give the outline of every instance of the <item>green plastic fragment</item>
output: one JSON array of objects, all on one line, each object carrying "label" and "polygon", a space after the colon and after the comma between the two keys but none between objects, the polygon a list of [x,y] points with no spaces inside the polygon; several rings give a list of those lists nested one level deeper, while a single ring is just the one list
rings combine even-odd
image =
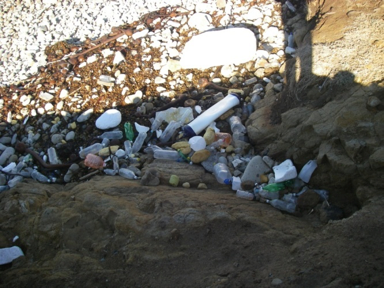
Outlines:
[{"label": "green plastic fragment", "polygon": [[127,139],[131,141],[135,140],[134,139],[134,134],[133,127],[130,122],[126,122],[124,125],[124,127],[126,138]]}]

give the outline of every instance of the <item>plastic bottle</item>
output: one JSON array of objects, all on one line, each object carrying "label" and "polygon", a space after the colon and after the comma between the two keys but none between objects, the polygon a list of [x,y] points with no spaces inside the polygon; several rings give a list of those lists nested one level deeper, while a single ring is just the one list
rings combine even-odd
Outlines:
[{"label": "plastic bottle", "polygon": [[162,118],[158,117],[156,117],[153,121],[151,127],[151,132],[153,132],[157,130],[160,126],[164,120]]},{"label": "plastic bottle", "polygon": [[119,161],[118,157],[114,157],[112,158],[113,164],[113,169],[116,171],[118,171],[120,167],[119,166]]},{"label": "plastic bottle", "polygon": [[229,146],[230,145],[232,141],[232,137],[231,134],[222,132],[217,132],[216,134],[215,132],[215,137],[214,139],[215,141],[222,140],[222,144],[220,146],[225,148]]},{"label": "plastic bottle", "polygon": [[101,135],[97,137],[99,138],[116,139],[122,139],[123,137],[123,132],[119,130],[116,130],[112,131],[105,132]]},{"label": "plastic bottle", "polygon": [[132,145],[130,140],[126,140],[125,142],[124,140],[124,145],[126,156],[128,156],[132,154]]},{"label": "plastic bottle", "polygon": [[162,148],[156,145],[150,144],[144,149],[144,153],[151,155],[153,155],[155,150],[160,150],[158,149],[162,150]]},{"label": "plastic bottle", "polygon": [[228,185],[231,184],[232,175],[231,174],[227,165],[223,163],[218,163],[214,165],[213,169],[213,173],[219,183]]},{"label": "plastic bottle", "polygon": [[180,127],[181,127],[181,123],[178,121],[176,121],[172,120],[167,126],[163,133],[161,134],[160,139],[159,137],[160,142],[164,143],[168,141],[172,136],[176,130],[177,129]]},{"label": "plastic bottle", "polygon": [[280,198],[280,194],[279,191],[270,191],[264,190],[262,187],[260,190],[259,188],[258,194],[262,197],[268,199],[278,199]]},{"label": "plastic bottle", "polygon": [[266,191],[273,192],[280,191],[285,189],[285,186],[283,182],[279,183],[272,183],[267,185],[263,187],[261,188]]},{"label": "plastic bottle", "polygon": [[59,162],[55,148],[51,147],[47,150],[48,157],[50,164],[58,164]]},{"label": "plastic bottle", "polygon": [[282,200],[276,199],[272,199],[274,200],[267,200],[266,202],[268,203],[275,208],[289,213],[294,213],[296,209],[296,203],[286,202]]},{"label": "plastic bottle", "polygon": [[141,148],[147,136],[147,133],[145,132],[140,132],[136,139],[135,140],[132,146],[132,150],[131,153],[134,154],[138,152]]},{"label": "plastic bottle", "polygon": [[103,170],[105,174],[110,176],[114,176],[116,175],[118,171],[113,169],[105,169]]},{"label": "plastic bottle", "polygon": [[179,159],[180,157],[179,153],[175,150],[170,150],[156,149],[154,152],[154,158],[159,159],[169,160],[173,160],[175,161]]},{"label": "plastic bottle", "polygon": [[103,138],[102,142],[100,143],[104,146],[102,147],[106,147],[109,146],[110,142],[111,141],[107,138]]},{"label": "plastic bottle", "polygon": [[35,180],[39,181],[40,182],[47,183],[51,181],[47,177],[36,170],[33,170],[31,174],[31,177]]},{"label": "plastic bottle", "polygon": [[11,180],[7,181],[9,182],[7,183],[10,188],[12,188],[18,183],[22,182],[24,178],[22,176],[18,175],[14,176]]},{"label": "plastic bottle", "polygon": [[187,125],[183,127],[184,136],[191,137],[198,135],[216,119],[222,115],[230,109],[240,103],[239,96],[235,94],[229,94],[223,99],[205,111],[194,120]]},{"label": "plastic bottle", "polygon": [[294,48],[294,37],[292,32],[290,32],[290,34],[288,36],[288,44],[287,46],[291,48]]},{"label": "plastic bottle", "polygon": [[228,121],[230,125],[231,131],[234,133],[238,133],[245,134],[246,132],[246,127],[242,124],[241,119],[237,116],[231,116]]},{"label": "plastic bottle", "polygon": [[241,190],[237,190],[236,192],[236,196],[240,198],[241,198],[252,201],[253,200],[255,200],[255,195],[253,193],[246,191]]},{"label": "plastic bottle", "polygon": [[323,200],[328,200],[328,194],[329,194],[327,190],[315,189],[312,190],[317,193],[321,198]]},{"label": "plastic bottle", "polygon": [[83,159],[85,158],[87,154],[97,154],[103,147],[104,146],[100,143],[95,143],[83,149],[79,152],[79,156]]},{"label": "plastic bottle", "polygon": [[301,170],[298,176],[298,178],[302,180],[303,182],[308,183],[310,179],[312,174],[317,167],[317,163],[316,160],[309,160],[304,166]]},{"label": "plastic bottle", "polygon": [[130,179],[135,179],[139,178],[134,174],[134,172],[126,168],[120,168],[119,171],[119,175],[125,178]]},{"label": "plastic bottle", "polygon": [[98,169],[106,166],[106,165],[103,159],[99,156],[92,154],[87,154],[87,155],[84,161],[84,165],[91,168]]}]

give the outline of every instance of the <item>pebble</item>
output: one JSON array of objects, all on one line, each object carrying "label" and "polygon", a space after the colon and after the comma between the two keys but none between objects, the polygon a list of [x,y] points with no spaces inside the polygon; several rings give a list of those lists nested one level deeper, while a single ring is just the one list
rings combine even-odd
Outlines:
[{"label": "pebble", "polygon": [[182,187],[186,188],[190,188],[191,187],[189,182],[184,182],[182,185]]},{"label": "pebble", "polygon": [[199,183],[197,189],[203,190],[204,189],[208,189],[207,185],[204,183]]},{"label": "pebble", "polygon": [[84,112],[78,117],[76,121],[80,123],[87,121],[91,116],[93,113],[93,108],[89,109]]},{"label": "pebble", "polygon": [[211,154],[209,150],[205,149],[197,151],[192,155],[191,160],[194,163],[200,163],[208,159],[210,155]]},{"label": "pebble", "polygon": [[177,187],[179,183],[179,177],[176,175],[171,175],[170,177],[169,184],[172,186]]},{"label": "pebble", "polygon": [[120,111],[116,109],[110,109],[106,111],[96,120],[96,124],[95,124],[98,129],[100,129],[104,130],[116,127],[121,123],[122,116]]},{"label": "pebble", "polygon": [[61,134],[53,134],[51,137],[51,142],[56,145],[56,144],[61,143],[63,139],[63,135]]}]

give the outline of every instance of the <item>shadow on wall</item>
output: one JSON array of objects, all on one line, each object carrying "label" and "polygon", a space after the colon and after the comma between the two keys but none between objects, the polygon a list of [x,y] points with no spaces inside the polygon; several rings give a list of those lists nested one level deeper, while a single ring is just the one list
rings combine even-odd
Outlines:
[{"label": "shadow on wall", "polygon": [[[317,159],[318,167],[311,180],[312,185],[337,192],[332,202],[341,206],[349,200],[354,203],[356,194],[362,204],[366,199],[361,198],[358,191],[371,191],[384,188],[382,178],[384,163],[384,92],[384,60],[383,56],[384,46],[380,33],[384,33],[384,24],[382,20],[384,13],[384,1],[370,2],[341,0],[336,2],[328,0],[298,1],[291,0],[296,12],[289,10],[288,5],[283,5],[282,17],[286,32],[293,32],[296,52],[294,57],[287,59],[284,75],[285,86],[283,91],[278,94],[273,93],[257,103],[256,110],[247,122],[248,134],[254,146],[278,161],[291,158],[299,170],[307,161]],[[370,29],[360,23],[372,23]],[[287,0],[280,3],[287,4]]]}]

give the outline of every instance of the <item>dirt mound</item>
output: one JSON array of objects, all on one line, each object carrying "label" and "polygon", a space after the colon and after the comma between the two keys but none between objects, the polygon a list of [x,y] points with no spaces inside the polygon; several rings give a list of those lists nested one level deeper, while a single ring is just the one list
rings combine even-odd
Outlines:
[{"label": "dirt mound", "polygon": [[137,182],[114,177],[95,177],[88,182],[70,187],[25,183],[1,194],[0,203],[0,245],[4,247],[14,245],[11,240],[17,234],[20,238],[17,243],[27,255],[2,268],[0,284],[5,287],[172,287],[270,287],[272,281],[282,280],[282,287],[349,287],[353,286],[376,287],[380,286],[383,253],[381,248],[384,228],[381,220],[383,199],[371,203],[349,218],[322,226],[317,216],[312,214],[296,217],[282,213],[268,205],[236,198],[230,190],[194,190],[160,186],[153,188],[143,187]]}]

